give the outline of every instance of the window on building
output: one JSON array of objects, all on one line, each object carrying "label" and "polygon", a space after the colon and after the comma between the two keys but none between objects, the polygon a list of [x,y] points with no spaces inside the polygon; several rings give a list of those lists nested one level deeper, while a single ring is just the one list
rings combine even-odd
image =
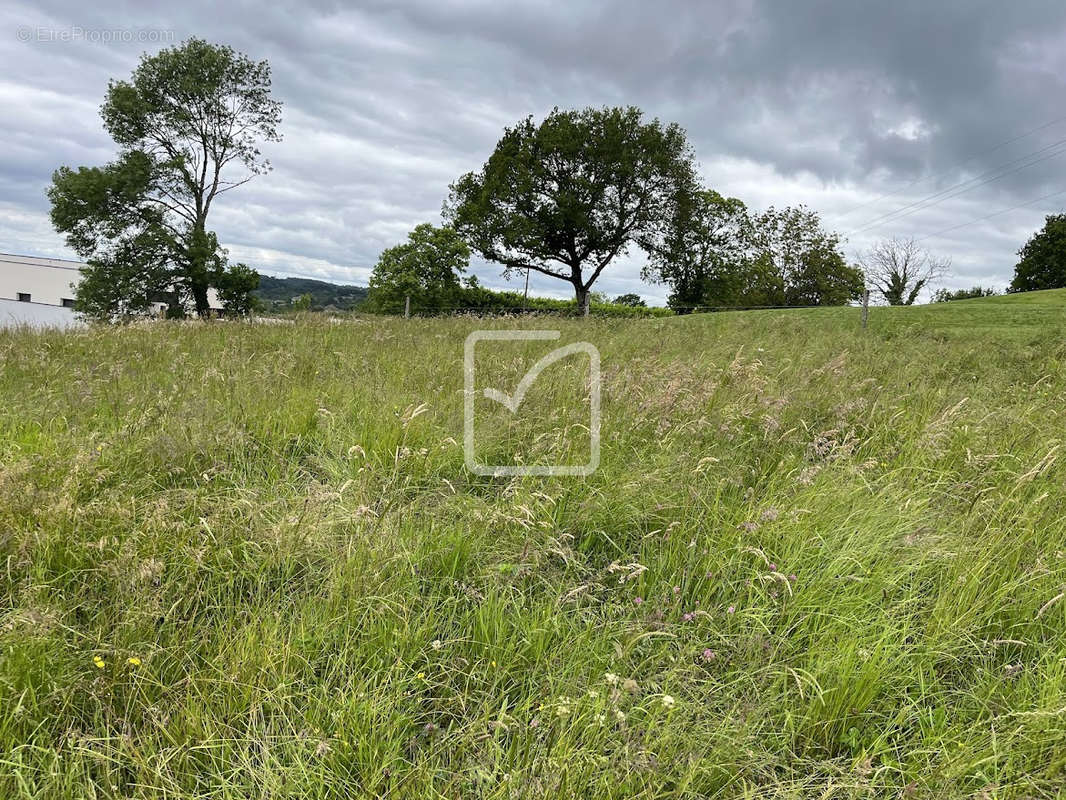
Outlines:
[{"label": "window on building", "polygon": [[31,302],[31,293],[23,293],[19,292],[17,295],[17,300],[21,302]]},{"label": "window on building", "polygon": [[73,308],[75,303],[74,299],[68,298],[61,298],[61,305],[66,308]]}]

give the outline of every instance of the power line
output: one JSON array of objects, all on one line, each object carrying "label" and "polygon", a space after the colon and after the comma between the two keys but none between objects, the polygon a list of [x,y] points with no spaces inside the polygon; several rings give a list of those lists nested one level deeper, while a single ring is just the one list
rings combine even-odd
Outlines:
[{"label": "power line", "polygon": [[1065,120],[1066,114],[1025,132],[972,155],[933,175],[920,177],[897,189],[854,207],[840,214],[841,219],[857,211],[896,195],[920,183],[942,177],[960,167],[981,156],[996,151],[1009,144],[1013,143]]},{"label": "power line", "polygon": [[[888,222],[893,222],[921,211],[926,210],[977,188],[1062,154],[1066,151],[1066,137],[1041,149],[1004,163],[973,178],[932,194],[868,221],[852,231],[852,236]],[[1045,152],[1053,148],[1060,148],[1053,152],[1010,169],[1003,168]],[[1003,171],[995,174],[998,169]]]},{"label": "power line", "polygon": [[1066,188],[1001,210],[975,219],[967,222],[952,226],[925,236],[917,240],[919,242],[925,241],[943,234],[981,222],[1017,209],[1029,206],[1041,201],[1060,195],[1066,194]]},{"label": "power line", "polygon": [[[919,199],[867,221],[852,232],[858,233],[882,223],[902,218],[918,211],[926,209],[976,188],[1066,152],[1062,145],[1066,144],[1066,137],[1040,149],[1003,163],[974,177]],[[1003,169],[1021,161],[1025,161],[1055,148],[1060,148],[1046,155],[1009,169]]]}]

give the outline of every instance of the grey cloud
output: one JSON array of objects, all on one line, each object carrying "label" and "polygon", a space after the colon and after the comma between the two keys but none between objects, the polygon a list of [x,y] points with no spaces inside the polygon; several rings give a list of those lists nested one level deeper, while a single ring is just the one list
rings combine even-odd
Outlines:
[{"label": "grey cloud", "polygon": [[[450,181],[485,160],[505,124],[559,107],[630,103],[686,127],[708,184],[757,208],[803,202],[822,212],[826,223],[848,235],[851,253],[888,234],[924,237],[1066,186],[1066,155],[1056,156],[914,214],[864,230],[861,223],[1066,138],[1066,119],[996,149],[989,148],[1066,114],[1066,9],[1058,2],[894,2],[737,0],[712,4],[681,2],[464,2],[444,0],[286,3],[281,5],[189,3],[156,10],[130,2],[16,2],[0,9],[0,97],[7,111],[0,161],[0,250],[64,254],[61,239],[48,231],[45,189],[56,166],[103,163],[114,153],[96,115],[109,78],[128,76],[141,52],[161,45],[135,42],[18,41],[18,26],[173,31],[174,42],[193,35],[225,43],[272,64],[276,95],[285,102],[284,141],[266,148],[276,170],[224,198],[212,223],[233,254],[269,271],[362,281],[379,253],[421,220],[436,220]],[[954,258],[954,285],[1008,281],[1019,245],[1059,203],[1051,200],[929,239],[927,245]],[[599,289],[613,295],[631,290],[661,301],[664,289],[640,283],[641,254],[635,252],[603,275]],[[478,263],[473,270],[489,285],[503,285],[497,267]],[[566,287],[536,277],[533,290],[566,295]],[[888,191],[896,194],[857,210]]]}]

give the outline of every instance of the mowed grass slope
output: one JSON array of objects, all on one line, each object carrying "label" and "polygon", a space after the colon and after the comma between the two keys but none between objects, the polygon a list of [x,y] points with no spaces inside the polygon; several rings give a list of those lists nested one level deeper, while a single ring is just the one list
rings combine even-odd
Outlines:
[{"label": "mowed grass slope", "polygon": [[[534,322],[563,332],[558,344],[586,340],[599,347],[604,367],[602,467],[589,478],[484,478],[466,472],[462,452],[462,341],[476,327],[530,327],[529,321],[305,319],[294,325],[166,324],[65,333],[0,332],[0,796],[49,798],[518,797],[1056,797],[1066,775],[1066,292],[1045,292],[911,309],[871,309],[869,331],[860,331],[858,309],[730,313],[661,320]],[[580,459],[582,360],[544,374],[516,415],[479,404],[495,423],[478,430],[487,455]],[[488,383],[510,391],[541,348],[485,352]]]}]

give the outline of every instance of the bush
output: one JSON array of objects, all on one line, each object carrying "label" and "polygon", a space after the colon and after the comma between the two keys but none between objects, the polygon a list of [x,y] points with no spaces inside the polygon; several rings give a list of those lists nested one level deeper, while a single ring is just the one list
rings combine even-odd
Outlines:
[{"label": "bush", "polygon": [[954,290],[940,289],[933,295],[933,301],[938,303],[959,300],[972,299],[997,295],[999,291],[994,288],[987,288],[976,286],[969,289],[962,289]]},{"label": "bush", "polygon": [[[412,298],[412,314],[429,315],[455,313],[489,314],[510,313],[549,313],[567,316],[580,316],[580,310],[575,300],[565,300],[542,297],[524,297],[521,293],[513,291],[496,291],[475,285],[458,288],[454,294],[455,301],[452,307],[418,307]],[[674,312],[666,308],[651,308],[593,301],[590,305],[590,314],[620,318],[638,318],[672,316]]]}]

